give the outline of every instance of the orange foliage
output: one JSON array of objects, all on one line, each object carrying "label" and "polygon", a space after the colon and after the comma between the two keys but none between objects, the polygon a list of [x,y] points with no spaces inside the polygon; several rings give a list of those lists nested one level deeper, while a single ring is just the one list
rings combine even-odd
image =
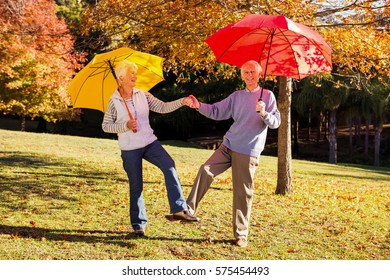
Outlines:
[{"label": "orange foliage", "polygon": [[[361,71],[370,77],[373,65],[380,74],[388,74],[388,59],[390,40],[388,32],[389,12],[389,0],[366,1],[360,0],[340,0],[336,1],[322,0],[285,0],[281,1],[271,0],[248,1],[242,0],[174,0],[170,1],[162,0],[99,0],[97,4],[89,7],[84,14],[85,35],[91,30],[99,32],[114,39],[113,45],[126,45],[136,49],[160,55],[166,58],[165,71],[172,71],[179,75],[182,70],[191,70],[195,73],[200,70],[206,70],[215,73],[215,60],[210,49],[204,42],[205,39],[219,29],[242,18],[249,13],[270,14],[283,14],[293,20],[310,26],[326,36],[334,50],[333,62],[344,71]],[[218,68],[224,75],[231,74],[225,68]],[[363,61],[357,65],[357,61]]]},{"label": "orange foliage", "polygon": [[69,99],[66,89],[69,82],[73,75],[75,68],[79,66],[78,61],[83,61],[83,55],[77,55],[73,53],[73,39],[64,21],[57,18],[54,2],[49,0],[20,0],[16,1],[0,0],[0,12],[2,16],[0,23],[0,53],[0,83],[3,89],[0,96],[0,111],[21,116],[44,117],[48,120],[56,120],[58,113],[67,110]]}]

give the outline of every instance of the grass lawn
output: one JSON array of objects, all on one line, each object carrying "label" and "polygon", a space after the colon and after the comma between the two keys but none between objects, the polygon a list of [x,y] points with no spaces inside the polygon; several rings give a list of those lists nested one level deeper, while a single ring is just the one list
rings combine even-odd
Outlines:
[{"label": "grass lawn", "polygon": [[[293,194],[285,196],[275,195],[277,164],[277,157],[262,156],[256,175],[256,185],[248,247],[243,249],[232,245],[233,237],[231,222],[231,176],[229,171],[216,178],[201,204],[197,214],[202,219],[200,223],[191,224],[166,221],[165,216],[169,210],[162,173],[156,167],[144,162],[144,193],[149,221],[145,238],[136,238],[131,232],[128,214],[128,185],[116,140],[98,139],[0,130],[0,260],[7,260],[123,260],[128,259],[151,260],[262,260],[390,260],[390,168],[374,168],[369,166],[347,165],[335,165],[305,161],[293,160]],[[189,193],[198,168],[211,154],[211,150],[198,149],[183,142],[161,142],[175,160],[185,196]]]}]

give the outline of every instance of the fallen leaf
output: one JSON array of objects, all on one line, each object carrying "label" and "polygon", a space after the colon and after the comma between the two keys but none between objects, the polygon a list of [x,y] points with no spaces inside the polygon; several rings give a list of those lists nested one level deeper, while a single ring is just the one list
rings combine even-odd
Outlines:
[{"label": "fallen leaf", "polygon": [[289,253],[295,253],[298,251],[294,248],[290,248],[286,251]]}]

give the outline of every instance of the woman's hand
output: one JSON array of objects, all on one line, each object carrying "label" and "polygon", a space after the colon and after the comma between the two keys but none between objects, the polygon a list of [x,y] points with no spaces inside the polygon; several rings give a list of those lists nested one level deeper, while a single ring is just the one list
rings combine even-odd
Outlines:
[{"label": "woman's hand", "polygon": [[183,100],[184,105],[185,105],[191,108],[199,108],[200,106],[199,102],[198,101],[195,96],[191,95],[189,96],[184,98],[184,102]]},{"label": "woman's hand", "polygon": [[127,127],[134,132],[137,132],[137,120],[135,119],[131,119],[133,120],[129,120],[127,123]]}]

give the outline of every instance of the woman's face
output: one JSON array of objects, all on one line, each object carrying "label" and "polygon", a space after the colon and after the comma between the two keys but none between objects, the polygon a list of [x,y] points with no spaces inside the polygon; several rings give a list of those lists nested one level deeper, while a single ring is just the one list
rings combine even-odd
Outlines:
[{"label": "woman's face", "polygon": [[124,86],[131,87],[131,88],[135,87],[136,82],[137,78],[137,72],[133,67],[129,67],[126,72],[126,73],[125,77],[124,77],[122,82]]}]

